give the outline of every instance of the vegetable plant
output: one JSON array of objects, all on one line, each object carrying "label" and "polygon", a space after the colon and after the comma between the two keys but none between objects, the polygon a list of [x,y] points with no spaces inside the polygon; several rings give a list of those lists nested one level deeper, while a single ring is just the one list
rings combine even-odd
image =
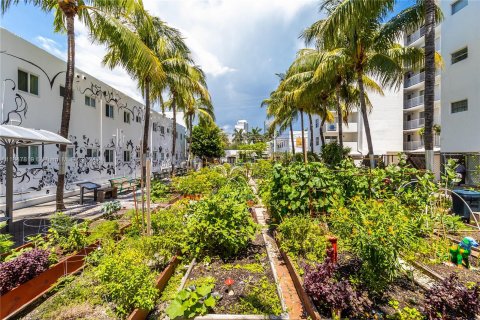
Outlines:
[{"label": "vegetable plant", "polygon": [[111,201],[107,202],[102,205],[102,210],[106,219],[112,219],[114,218],[114,214],[120,210],[121,209],[121,205],[119,201],[117,200],[113,201]]},{"label": "vegetable plant", "polygon": [[[11,239],[12,237],[11,235],[7,233],[8,234],[0,234],[0,254],[2,254],[6,253],[10,250],[14,243]],[[6,222],[1,222],[0,225],[0,230],[4,228],[6,226]],[[1,262],[1,258],[0,256],[0,260]]]},{"label": "vegetable plant", "polygon": [[209,310],[215,306],[216,302],[219,298],[219,293],[212,293],[215,284],[206,284],[208,283],[197,286],[193,285],[180,291],[175,297],[166,310],[167,315],[172,319],[176,319],[183,318],[190,319],[196,316],[206,314]]}]

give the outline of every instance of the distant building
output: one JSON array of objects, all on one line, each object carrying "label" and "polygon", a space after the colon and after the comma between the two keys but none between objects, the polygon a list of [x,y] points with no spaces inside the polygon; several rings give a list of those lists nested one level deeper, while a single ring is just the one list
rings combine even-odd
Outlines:
[{"label": "distant building", "polygon": [[235,126],[235,130],[243,130],[244,132],[248,132],[248,124],[247,120],[238,120],[236,125]]},{"label": "distant building", "polygon": [[[290,132],[288,131],[276,137],[272,140],[269,143],[268,149],[270,154],[274,153],[278,154],[279,153],[292,153],[292,145]],[[293,131],[293,139],[294,143],[295,153],[303,153],[302,144],[302,131]],[[309,133],[306,129],[304,133],[305,141],[305,146],[308,152],[310,146],[309,141]]]}]

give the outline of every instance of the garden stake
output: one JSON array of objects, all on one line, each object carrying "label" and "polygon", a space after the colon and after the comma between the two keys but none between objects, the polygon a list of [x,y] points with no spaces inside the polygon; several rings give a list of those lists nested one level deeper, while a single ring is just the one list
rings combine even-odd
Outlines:
[{"label": "garden stake", "polygon": [[151,163],[150,159],[147,159],[146,164],[146,197],[147,213],[146,211],[147,219],[147,235],[151,235],[151,225],[150,206],[150,180],[151,176],[150,175]]},{"label": "garden stake", "polygon": [[333,263],[337,263],[338,257],[338,256],[337,237],[329,237],[328,239],[332,247],[332,250],[330,251],[327,250],[327,254],[330,253],[330,257]]},{"label": "garden stake", "polygon": [[133,191],[134,207],[135,214],[137,222],[138,223],[140,223],[139,217],[138,215],[138,211],[136,195],[136,186],[134,186],[132,187]]}]

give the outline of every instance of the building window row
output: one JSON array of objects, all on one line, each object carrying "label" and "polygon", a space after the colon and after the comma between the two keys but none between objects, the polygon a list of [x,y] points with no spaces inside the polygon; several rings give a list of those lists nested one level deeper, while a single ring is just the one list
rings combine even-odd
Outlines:
[{"label": "building window row", "polygon": [[124,123],[130,124],[130,114],[131,116],[130,112],[124,111]]},{"label": "building window row", "polygon": [[451,54],[451,64],[455,64],[455,63],[459,62],[468,58],[468,47],[466,47],[464,48],[459,50]]},{"label": "building window row", "polygon": [[458,0],[451,4],[451,13],[452,15],[456,13],[467,6],[468,4],[468,0]]},{"label": "building window row", "polygon": [[105,113],[106,117],[112,118],[113,120],[114,116],[114,109],[113,105],[107,104],[106,103]]},{"label": "building window row", "polygon": [[18,70],[18,89],[22,91],[30,93],[35,95],[39,95],[39,80],[38,76],[35,75],[21,70]]},{"label": "building window row", "polygon": [[93,97],[92,97],[85,95],[85,105],[95,108],[96,106],[96,99]]},{"label": "building window row", "polygon": [[468,111],[468,100],[466,99],[464,100],[463,100],[451,103],[451,113],[457,113],[461,112]]}]

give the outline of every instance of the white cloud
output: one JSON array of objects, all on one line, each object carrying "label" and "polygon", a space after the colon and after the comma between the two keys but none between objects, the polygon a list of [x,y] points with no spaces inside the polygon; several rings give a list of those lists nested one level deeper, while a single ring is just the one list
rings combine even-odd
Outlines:
[{"label": "white cloud", "polygon": [[62,51],[61,48],[60,44],[59,44],[54,40],[46,37],[40,36],[36,36],[35,40],[40,47],[54,55],[60,58],[65,59],[66,59],[66,52]]}]

